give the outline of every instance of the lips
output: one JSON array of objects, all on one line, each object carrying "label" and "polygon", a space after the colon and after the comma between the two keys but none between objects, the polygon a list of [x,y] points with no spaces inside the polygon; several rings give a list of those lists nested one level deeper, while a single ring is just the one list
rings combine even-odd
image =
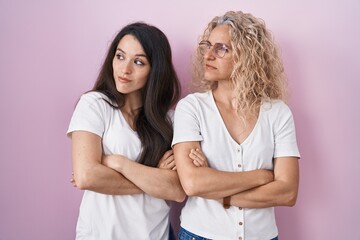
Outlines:
[{"label": "lips", "polygon": [[122,83],[128,83],[132,80],[126,79],[128,78],[118,77],[118,81]]},{"label": "lips", "polygon": [[217,68],[209,64],[205,64],[205,68],[207,69],[211,69],[209,70],[213,69],[217,69]]}]

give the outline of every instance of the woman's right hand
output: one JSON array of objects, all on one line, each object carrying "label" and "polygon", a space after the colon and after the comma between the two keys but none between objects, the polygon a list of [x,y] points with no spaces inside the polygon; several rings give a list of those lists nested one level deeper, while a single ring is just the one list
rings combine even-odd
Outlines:
[{"label": "woman's right hand", "polygon": [[189,157],[193,160],[193,164],[198,167],[209,167],[209,165],[206,157],[202,151],[198,148],[194,149],[191,149],[190,154],[189,152]]},{"label": "woman's right hand", "polygon": [[123,166],[129,161],[130,161],[128,158],[122,155],[115,154],[113,155],[103,155],[102,158],[102,163],[103,165],[113,169],[114,170],[119,172],[122,173]]}]

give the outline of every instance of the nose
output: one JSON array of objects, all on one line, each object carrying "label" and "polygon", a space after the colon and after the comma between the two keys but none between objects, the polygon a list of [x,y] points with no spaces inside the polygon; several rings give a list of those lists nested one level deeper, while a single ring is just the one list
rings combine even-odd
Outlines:
[{"label": "nose", "polygon": [[204,59],[211,59],[209,60],[214,59],[216,58],[213,51],[213,46],[209,46],[209,47],[204,54]]},{"label": "nose", "polygon": [[129,61],[124,61],[122,65],[121,63],[121,72],[125,75],[131,74],[132,70],[131,62]]}]

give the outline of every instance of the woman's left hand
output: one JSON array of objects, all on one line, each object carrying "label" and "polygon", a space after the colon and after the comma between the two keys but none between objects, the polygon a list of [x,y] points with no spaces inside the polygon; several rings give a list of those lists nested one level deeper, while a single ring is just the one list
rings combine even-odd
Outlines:
[{"label": "woman's left hand", "polygon": [[160,160],[157,167],[161,169],[165,169],[176,170],[175,160],[174,157],[173,150],[169,150],[167,151],[166,151],[162,158]]}]

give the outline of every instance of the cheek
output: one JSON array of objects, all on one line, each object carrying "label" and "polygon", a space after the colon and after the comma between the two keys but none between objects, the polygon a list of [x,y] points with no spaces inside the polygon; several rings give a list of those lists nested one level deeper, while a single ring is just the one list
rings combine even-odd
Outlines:
[{"label": "cheek", "polygon": [[112,66],[112,71],[114,74],[117,68],[116,67],[117,65],[115,61],[113,59]]},{"label": "cheek", "polygon": [[230,64],[224,64],[223,67],[223,72],[222,70],[223,74],[224,74],[228,76],[230,76],[233,70],[233,64],[229,63]]},{"label": "cheek", "polygon": [[148,79],[150,73],[149,69],[148,71],[144,71],[142,74],[142,81],[144,85],[145,85]]}]

